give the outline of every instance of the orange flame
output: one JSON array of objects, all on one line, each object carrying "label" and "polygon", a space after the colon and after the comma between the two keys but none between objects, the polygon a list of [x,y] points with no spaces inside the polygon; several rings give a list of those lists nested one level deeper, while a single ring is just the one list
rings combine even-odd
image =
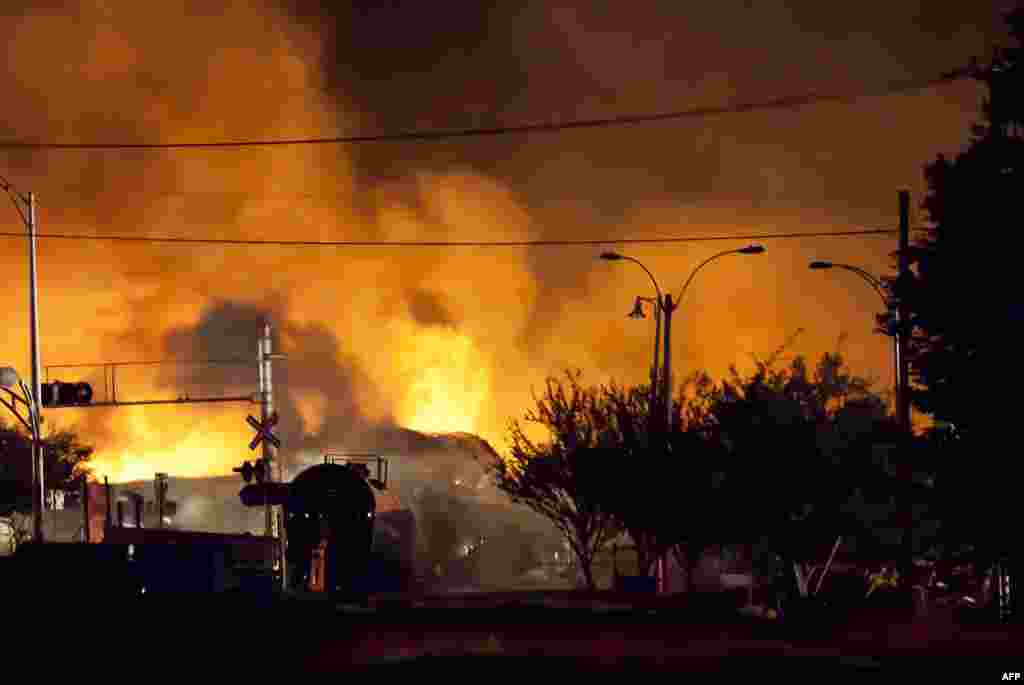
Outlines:
[{"label": "orange flame", "polygon": [[400,358],[403,368],[403,375],[407,380],[397,414],[400,423],[414,430],[433,433],[448,432],[476,432],[480,430],[479,421],[485,403],[490,395],[490,372],[471,338],[466,335],[444,329],[427,329],[414,334]]}]

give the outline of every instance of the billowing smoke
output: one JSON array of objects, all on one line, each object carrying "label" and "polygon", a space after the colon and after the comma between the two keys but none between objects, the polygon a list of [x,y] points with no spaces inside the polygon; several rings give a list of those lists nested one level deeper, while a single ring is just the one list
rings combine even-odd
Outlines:
[{"label": "billowing smoke", "polygon": [[409,313],[417,323],[424,326],[456,327],[457,322],[446,306],[441,296],[437,294],[422,290],[415,290],[409,294]]},{"label": "billowing smoke", "polygon": [[[285,304],[279,303],[266,307],[231,301],[218,301],[209,306],[195,325],[173,328],[165,334],[165,350],[169,358],[208,360],[250,360],[250,369],[254,368],[255,344],[267,324],[272,326],[272,348],[285,356],[285,360],[273,362],[273,400],[280,419],[278,433],[288,447],[281,455],[286,464],[302,451],[360,445],[371,424],[360,408],[361,400],[378,395],[377,391],[356,360],[340,352],[340,342],[332,331],[319,323],[298,323],[292,320]],[[175,388],[189,388],[208,397],[227,394],[243,395],[255,391],[251,372],[246,386],[237,382],[237,370],[229,366],[180,366],[162,379],[162,384]],[[316,408],[308,408],[312,401],[307,398],[316,398]]]},{"label": "billowing smoke", "polygon": [[[193,0],[183,3],[7,3],[0,11],[2,140],[55,142],[246,140],[519,124],[678,110],[816,91],[861,91],[896,78],[927,77],[984,53],[1002,28],[995,3],[879,3],[827,12],[813,0],[777,7],[737,0],[714,3],[467,3],[444,13],[434,3],[300,0],[218,6]],[[118,396],[122,401],[252,393],[258,329],[269,319],[276,347],[290,357],[274,366],[284,459],[293,468],[318,461],[324,448],[401,453],[409,458],[407,481],[448,482],[428,465],[455,452],[425,447],[430,433],[481,435],[502,451],[507,421],[522,416],[546,376],[576,366],[592,381],[644,382],[651,356],[651,327],[625,318],[636,295],[653,295],[652,286],[636,265],[599,262],[600,247],[514,249],[314,248],[244,245],[202,246],[42,239],[39,247],[40,321],[43,364],[179,359],[248,359],[250,366],[134,367],[118,369]],[[896,188],[910,184],[921,198],[921,165],[938,152],[956,153],[981,97],[976,83],[857,103],[546,134],[423,142],[224,149],[91,151],[0,149],[0,172],[22,190],[37,193],[43,233],[337,241],[505,240],[728,235],[894,226]],[[892,239],[774,241],[762,258],[718,262],[701,273],[673,321],[674,369],[680,377],[703,367],[717,375],[805,327],[797,351],[814,358],[832,346],[839,328],[851,331],[848,361],[865,374],[888,378],[891,349],[872,329],[878,302],[845,281],[805,269],[811,259],[841,260],[876,273],[891,271]],[[244,416],[252,405],[174,405],[44,413],[51,425],[73,425],[96,447],[97,473],[118,481],[150,479],[157,470],[182,478],[223,475],[251,454]],[[674,295],[695,265],[731,242],[620,247],[644,263]],[[28,371],[27,285],[13,276],[6,291],[0,363]],[[5,274],[25,274],[25,249],[21,238],[4,238],[0,259]],[[62,380],[87,380],[106,392],[102,366],[62,371]],[[5,231],[18,231],[18,218],[8,207]]]}]

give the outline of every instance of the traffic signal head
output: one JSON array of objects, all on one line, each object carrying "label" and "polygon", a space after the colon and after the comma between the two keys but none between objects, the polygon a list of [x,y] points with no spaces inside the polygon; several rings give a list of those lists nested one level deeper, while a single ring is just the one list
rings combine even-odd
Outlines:
[{"label": "traffic signal head", "polygon": [[91,404],[94,395],[90,384],[82,382],[76,383],[53,382],[41,385],[41,391],[40,404],[45,407],[85,406]]}]

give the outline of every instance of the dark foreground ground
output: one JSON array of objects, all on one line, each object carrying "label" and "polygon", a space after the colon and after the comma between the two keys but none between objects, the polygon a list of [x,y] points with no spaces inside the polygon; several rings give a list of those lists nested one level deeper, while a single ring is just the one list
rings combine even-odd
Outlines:
[{"label": "dark foreground ground", "polygon": [[[1021,626],[957,625],[947,614],[920,621],[868,613],[841,622],[817,620],[797,626],[734,617],[725,612],[710,618],[706,609],[652,602],[644,606],[613,596],[569,600],[565,594],[521,594],[411,600],[392,600],[361,607],[334,604],[318,599],[262,600],[250,597],[153,597],[104,605],[102,598],[91,597],[84,621],[75,620],[76,611],[65,604],[58,635],[71,640],[70,649],[122,665],[129,657],[150,672],[187,670],[197,677],[223,672],[265,674],[269,671],[328,673],[368,667],[405,671],[407,675],[488,675],[505,678],[512,670],[548,680],[548,668],[656,670],[764,678],[806,676],[816,678],[850,674],[882,674],[896,678],[968,677],[971,682],[1001,681],[1003,673],[1024,671],[1024,631]],[[54,643],[53,622],[43,642]]]}]

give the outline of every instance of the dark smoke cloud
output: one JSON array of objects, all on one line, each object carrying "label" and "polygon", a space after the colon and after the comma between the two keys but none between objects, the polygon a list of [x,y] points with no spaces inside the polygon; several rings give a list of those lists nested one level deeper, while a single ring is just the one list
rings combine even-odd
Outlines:
[{"label": "dark smoke cloud", "polygon": [[417,289],[408,294],[408,301],[409,311],[413,319],[419,324],[425,326],[438,326],[455,328],[458,322],[449,310],[441,296],[421,289]]},{"label": "dark smoke cloud", "polygon": [[[319,323],[298,323],[292,320],[284,297],[258,304],[221,300],[210,303],[194,326],[172,328],[162,338],[167,358],[201,360],[248,360],[250,366],[216,365],[170,367],[160,380],[160,386],[173,389],[177,395],[202,396],[245,395],[253,392],[257,382],[255,371],[256,342],[266,322],[272,323],[272,347],[288,357],[273,364],[274,404],[280,416],[279,433],[286,446],[280,456],[295,466],[326,449],[346,449],[354,451],[376,451],[420,464],[421,477],[434,478],[439,469],[466,474],[462,477],[477,483],[483,474],[479,466],[495,456],[492,446],[471,435],[433,436],[398,427],[390,420],[374,421],[366,417],[360,403],[378,398],[380,393],[354,359],[339,353],[345,347],[335,334]],[[304,424],[298,403],[301,397],[315,393],[326,399],[322,422],[316,428]],[[435,326],[450,319],[443,310],[432,311]]]},{"label": "dark smoke cloud", "polygon": [[[273,377],[275,406],[281,418],[280,435],[289,447],[281,455],[286,461],[299,451],[345,445],[372,428],[360,408],[360,400],[377,391],[354,360],[339,353],[343,346],[332,331],[317,323],[297,323],[291,320],[283,299],[260,305],[230,301],[217,301],[208,306],[197,325],[169,330],[164,337],[164,349],[171,358],[222,360],[249,359],[254,369],[257,350],[257,341],[266,322],[272,324],[272,348],[285,354],[287,360],[274,362]],[[229,366],[179,366],[176,375],[163,377],[162,385],[212,396],[234,393],[249,394],[256,388],[255,373],[251,370],[240,379],[237,368]],[[298,405],[298,397],[317,392],[327,400],[322,425],[316,429],[304,424]]]}]

